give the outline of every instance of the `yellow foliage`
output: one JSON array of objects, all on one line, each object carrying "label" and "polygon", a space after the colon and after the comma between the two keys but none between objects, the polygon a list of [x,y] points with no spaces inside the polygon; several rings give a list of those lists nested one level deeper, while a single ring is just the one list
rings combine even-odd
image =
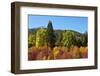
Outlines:
[{"label": "yellow foliage", "polygon": [[59,54],[59,48],[57,47],[56,46],[53,50],[54,58]]}]

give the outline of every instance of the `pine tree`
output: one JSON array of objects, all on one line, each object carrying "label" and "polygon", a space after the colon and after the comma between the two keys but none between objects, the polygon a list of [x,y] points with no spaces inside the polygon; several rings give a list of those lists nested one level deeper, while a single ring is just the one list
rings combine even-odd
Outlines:
[{"label": "pine tree", "polygon": [[47,27],[47,46],[49,46],[52,50],[55,45],[56,39],[56,38],[53,28],[52,23],[50,20]]}]

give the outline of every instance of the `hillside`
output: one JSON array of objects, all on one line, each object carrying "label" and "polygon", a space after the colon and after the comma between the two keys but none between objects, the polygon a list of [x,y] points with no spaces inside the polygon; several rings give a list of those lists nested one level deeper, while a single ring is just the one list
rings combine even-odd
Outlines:
[{"label": "hillside", "polygon": [[[31,34],[35,34],[38,29],[41,29],[39,28],[31,28],[33,29],[28,29],[28,33]],[[77,36],[81,36],[82,34],[82,33],[72,30],[65,30],[67,31],[75,33]],[[66,31],[64,30],[56,30],[58,29],[54,30],[55,31],[55,35],[56,34]],[[45,27],[44,29],[46,29]]]}]

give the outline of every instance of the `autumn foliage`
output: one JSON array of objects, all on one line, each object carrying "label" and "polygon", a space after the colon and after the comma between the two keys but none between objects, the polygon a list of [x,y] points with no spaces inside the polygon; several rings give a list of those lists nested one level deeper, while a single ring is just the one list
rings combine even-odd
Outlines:
[{"label": "autumn foliage", "polygon": [[86,58],[88,57],[88,48],[86,47],[82,47],[72,46],[69,51],[67,47],[56,47],[52,49],[54,50],[50,50],[50,48],[44,47],[39,48],[33,47],[29,48],[28,56],[28,60],[49,60],[62,59],[73,59]]},{"label": "autumn foliage", "polygon": [[49,60],[64,59],[73,59],[88,58],[88,34],[87,32],[83,33],[81,33],[71,30],[60,30],[56,29],[58,30],[53,29],[53,25],[51,21],[49,21],[47,27],[48,28],[41,27],[36,29],[30,30],[32,31],[28,33],[28,60]]}]

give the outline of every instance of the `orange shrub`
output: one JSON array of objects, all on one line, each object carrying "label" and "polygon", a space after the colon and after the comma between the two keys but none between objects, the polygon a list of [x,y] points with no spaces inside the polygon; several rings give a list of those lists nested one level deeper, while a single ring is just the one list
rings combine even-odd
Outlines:
[{"label": "orange shrub", "polygon": [[41,50],[38,54],[36,58],[38,60],[44,60],[45,59],[46,60],[48,56],[48,49],[46,48],[41,48]]},{"label": "orange shrub", "polygon": [[49,47],[44,46],[46,47],[42,47],[36,48],[37,47],[32,47],[28,49],[28,60],[49,60],[62,59],[73,59],[77,58],[75,59],[80,58],[87,58],[88,56],[88,48],[87,47],[83,47],[81,46],[80,48],[76,46],[71,46],[69,50],[67,47],[54,47],[52,51]]},{"label": "orange shrub", "polygon": [[80,58],[80,54],[79,49],[77,46],[75,46],[73,47],[71,53],[72,51],[72,58]]},{"label": "orange shrub", "polygon": [[40,50],[36,48],[33,47],[29,49],[28,52],[28,60],[36,60],[36,57]]},{"label": "orange shrub", "polygon": [[61,56],[62,59],[71,59],[72,57],[72,53],[70,52],[64,52]]},{"label": "orange shrub", "polygon": [[81,58],[88,58],[88,47],[80,47],[80,50]]}]

